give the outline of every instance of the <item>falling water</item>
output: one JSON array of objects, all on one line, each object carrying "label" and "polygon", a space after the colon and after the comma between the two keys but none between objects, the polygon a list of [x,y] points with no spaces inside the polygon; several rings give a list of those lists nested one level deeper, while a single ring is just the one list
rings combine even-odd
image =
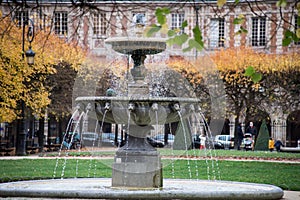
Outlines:
[{"label": "falling water", "polygon": [[[61,178],[62,179],[63,179],[66,166],[67,161],[68,151],[65,156],[64,162],[62,167]],[[88,109],[87,112],[83,112],[80,114],[78,122],[76,124],[73,132],[75,133],[78,129],[79,127],[79,123],[81,119],[84,115],[84,114],[87,115],[88,113]],[[56,175],[58,164],[60,157],[57,157],[56,162],[56,163],[53,174],[53,178],[57,177],[56,176]],[[72,144],[73,138],[75,134],[73,134],[71,138],[71,140],[67,147],[68,149],[70,148],[70,144]],[[60,149],[59,152],[61,152],[63,145],[63,141]],[[69,132],[66,132],[63,138],[65,139],[65,138],[68,133]],[[72,119],[70,121],[74,119],[72,117]],[[74,117],[74,115],[71,116]],[[69,131],[68,129],[67,131]],[[60,156],[60,153],[59,154]]]},{"label": "falling water", "polygon": [[[208,152],[206,148],[204,149],[205,151],[205,156],[208,157],[206,156],[210,157],[211,164],[212,170],[210,173],[210,164],[208,163],[208,159],[205,159],[207,167],[207,170],[208,180],[211,180],[210,174],[212,174],[213,178],[213,180],[216,180],[216,170],[217,168],[218,176],[218,180],[220,180],[220,172],[218,162],[216,158],[216,153],[214,150],[214,146],[209,140],[208,145],[209,145]],[[206,121],[204,116],[200,108],[197,111],[197,113],[194,109],[193,111],[198,121],[198,123],[200,123],[200,119],[204,126],[205,132],[209,134],[207,136],[206,134],[206,139],[212,138],[212,134],[209,126]]]},{"label": "falling water", "polygon": [[[65,133],[68,133],[70,129],[70,127],[72,123],[74,120],[75,115],[79,112],[79,107],[77,107],[75,111],[75,113],[74,111],[68,123]],[[60,157],[62,148],[63,148],[63,142],[61,142],[61,145],[59,149],[58,156],[59,157]],[[67,134],[64,134],[62,141],[64,141]]]},{"label": "falling water", "polygon": [[[64,141],[67,134],[65,133],[68,133],[70,128],[70,126],[74,119],[75,115],[79,112],[79,108],[77,106],[77,109],[73,113],[69,121],[64,135],[62,141]],[[57,166],[58,168],[59,157],[61,156],[61,152],[63,147],[63,142],[61,142],[61,143],[58,154],[58,159],[57,157],[56,162],[53,174],[53,178],[57,177],[56,176]]]},{"label": "falling water", "polygon": [[[76,132],[79,128],[79,124],[81,120],[84,115],[87,116],[87,115],[89,111],[88,108],[86,113],[84,112],[83,111],[79,117],[79,119],[75,126],[73,133],[74,133],[71,138],[71,140],[69,144],[72,144],[74,136]],[[64,176],[65,170],[67,163],[68,151],[67,151],[65,157],[62,169],[61,176],[61,180]],[[68,145],[68,149],[67,150],[69,150],[71,146],[72,145]],[[77,161],[77,165],[78,167],[78,163]],[[76,168],[78,168],[77,166]]]},{"label": "falling water", "polygon": [[182,116],[180,110],[179,104],[178,104],[174,106],[177,111],[178,115],[180,119],[180,121],[182,124],[182,125],[184,136],[185,149],[187,161],[187,165],[190,178],[191,180],[192,178],[192,174],[191,169],[189,156],[188,151],[187,136],[185,128],[183,125],[184,124]]},{"label": "falling water", "polygon": [[[100,134],[98,140],[98,148],[99,146],[99,142],[102,138],[103,128],[104,122],[108,109],[105,109],[101,122],[100,129]],[[92,167],[93,155],[92,155],[94,151],[92,150],[94,150],[95,142],[96,138],[94,136],[93,140],[91,152],[92,152],[90,159],[89,167],[88,172],[88,177],[90,177],[90,172]],[[95,161],[94,168],[94,178],[95,176],[96,172],[96,168],[97,166]],[[98,123],[99,123],[98,121],[96,122],[95,133],[97,133]]]},{"label": "falling water", "polygon": [[[198,159],[194,159],[195,165],[195,169],[196,177],[197,181],[199,177],[199,170],[198,163]],[[197,158],[195,157],[197,157],[196,150],[193,146],[192,148],[193,153],[193,157]],[[189,118],[186,119],[188,119],[188,123],[190,127],[192,127],[191,122]]]}]

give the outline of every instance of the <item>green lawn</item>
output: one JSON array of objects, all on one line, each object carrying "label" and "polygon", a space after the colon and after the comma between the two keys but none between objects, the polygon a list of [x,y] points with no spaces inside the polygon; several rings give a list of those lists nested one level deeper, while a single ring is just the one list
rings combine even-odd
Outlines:
[{"label": "green lawn", "polygon": [[[199,159],[187,160],[175,160],[163,159],[164,166],[163,171],[164,178],[197,179],[212,179],[234,181],[272,184],[280,187],[285,190],[291,190],[300,191],[300,181],[299,177],[300,167],[300,163],[293,164],[289,163],[279,163],[239,161],[209,160],[207,161]],[[58,159],[31,159],[10,160],[0,160],[0,182],[36,179],[62,178],[87,177],[111,177],[112,172],[111,168],[112,158],[106,159],[68,159],[66,160],[62,158]]]},{"label": "green lawn", "polygon": [[[158,148],[158,150],[162,156],[187,156],[193,157],[198,156],[202,157],[207,156],[214,156],[226,158],[238,158],[253,159],[257,158],[272,159],[280,160],[285,159],[293,160],[298,159],[300,163],[300,153],[294,153],[278,152],[272,151],[274,152],[264,151],[248,151],[226,150],[190,150],[186,151],[182,150],[172,150],[168,148]],[[69,156],[92,156],[90,155],[97,156],[114,156],[115,152],[116,151],[108,150],[100,150],[102,151],[94,152],[92,153],[87,151],[73,152],[68,153]],[[43,155],[49,157],[53,156],[57,156],[59,154],[56,152],[52,153],[48,153]],[[64,151],[63,153],[62,151],[61,155],[65,155]]]}]

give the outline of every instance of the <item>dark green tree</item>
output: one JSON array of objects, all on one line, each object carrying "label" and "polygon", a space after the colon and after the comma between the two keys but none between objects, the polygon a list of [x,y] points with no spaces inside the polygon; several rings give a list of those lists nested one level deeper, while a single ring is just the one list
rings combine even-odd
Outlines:
[{"label": "dark green tree", "polygon": [[268,151],[268,145],[269,139],[270,135],[269,137],[269,132],[267,127],[266,122],[264,119],[260,128],[258,136],[256,141],[254,150],[263,151]]}]

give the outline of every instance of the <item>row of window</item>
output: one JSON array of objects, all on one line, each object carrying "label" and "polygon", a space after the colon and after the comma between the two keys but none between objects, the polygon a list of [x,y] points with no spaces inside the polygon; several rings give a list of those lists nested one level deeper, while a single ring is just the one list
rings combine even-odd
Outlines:
[{"label": "row of window", "polygon": [[[209,47],[213,48],[220,47],[224,47],[225,43],[225,22],[224,18],[218,18],[216,19],[211,19],[210,26],[209,25],[210,30],[209,39]],[[251,45],[256,47],[261,46],[265,46],[267,41],[266,38],[266,18],[262,17],[252,17],[251,38]],[[54,12],[53,25],[54,23],[54,32],[59,35],[68,35],[68,12]],[[107,36],[107,30],[108,24],[105,13],[99,14],[94,14],[92,20],[93,18],[93,35],[98,36]],[[172,13],[171,16],[171,29],[176,29],[180,30],[178,34],[185,32],[181,27],[185,19],[184,13]],[[28,12],[16,12],[15,17],[20,26],[28,17]],[[298,27],[297,23],[295,23],[295,31]],[[297,21],[297,16],[295,16],[295,21]],[[297,43],[300,44],[300,42]]]},{"label": "row of window", "polygon": [[[209,29],[210,27],[209,42],[209,47],[213,48],[220,47],[224,47],[225,45],[225,22],[224,18],[219,18],[215,19],[211,19]],[[256,18],[252,18],[252,36],[251,45],[254,46],[265,46],[266,44],[266,19],[262,17],[261,18],[255,17]],[[181,27],[181,26],[184,21],[184,14],[172,14],[172,19],[171,28],[174,29]]]},{"label": "row of window", "polygon": [[[67,12],[54,12],[53,25],[54,23],[54,30],[55,34],[62,35],[67,35],[68,31],[68,16]],[[16,13],[15,11],[14,21],[16,21],[17,25],[20,26],[28,21],[29,17],[29,13],[24,11],[17,11]],[[44,28],[46,19],[45,18],[43,19],[37,18],[39,19],[34,18],[35,24],[39,24],[40,28]]]}]

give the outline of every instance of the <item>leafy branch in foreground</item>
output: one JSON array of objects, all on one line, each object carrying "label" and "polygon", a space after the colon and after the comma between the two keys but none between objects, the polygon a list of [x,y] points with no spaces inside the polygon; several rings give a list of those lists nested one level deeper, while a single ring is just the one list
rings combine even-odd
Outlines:
[{"label": "leafy branch in foreground", "polygon": [[258,83],[262,78],[262,74],[258,72],[255,71],[254,67],[250,66],[246,68],[245,71],[244,75],[251,78],[251,79],[254,83]]},{"label": "leafy branch in foreground", "polygon": [[169,29],[168,25],[167,24],[167,15],[171,13],[169,8],[157,8],[155,14],[157,21],[158,24],[153,24],[149,27],[146,30],[146,37],[150,37],[157,33],[157,32],[161,32],[163,34],[167,34],[168,38],[166,42],[169,46],[176,45],[182,46],[183,44],[187,43],[187,47],[183,49],[183,53],[184,52],[190,51],[195,48],[196,50],[200,51],[203,49],[204,43],[203,43],[201,31],[198,25],[195,26],[192,31],[193,31],[193,37],[191,38],[185,33],[181,31],[185,29],[184,28],[188,26],[188,25],[187,21],[184,21],[180,27],[176,29]]}]

